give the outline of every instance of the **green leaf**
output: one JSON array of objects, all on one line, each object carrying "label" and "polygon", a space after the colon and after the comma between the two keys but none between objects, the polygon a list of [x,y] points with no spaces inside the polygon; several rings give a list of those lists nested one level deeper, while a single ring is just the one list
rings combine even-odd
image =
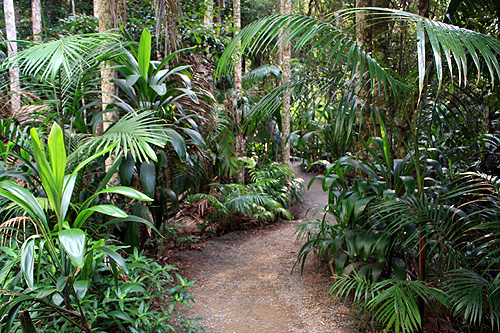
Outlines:
[{"label": "green leaf", "polygon": [[348,256],[345,252],[341,252],[335,260],[335,273],[338,275],[342,275],[344,270],[344,266]]},{"label": "green leaf", "polygon": [[139,71],[142,77],[147,80],[148,79],[148,75],[150,63],[151,53],[151,35],[149,31],[145,28],[142,33],[139,46],[138,59],[138,63]]},{"label": "green leaf", "polygon": [[47,217],[44,211],[36,199],[31,192],[24,188],[11,181],[0,181],[0,195],[14,202],[23,209],[36,221],[42,222],[40,228],[48,229],[48,224]]},{"label": "green leaf", "polygon": [[[125,244],[130,246],[130,247],[127,251],[127,252],[132,253],[134,249],[135,248],[139,248],[140,244],[140,226],[139,222],[131,221],[129,221],[127,229],[125,235],[124,242]],[[134,206],[132,214],[138,215],[140,214],[135,210],[142,209],[142,207],[147,208],[138,203],[137,202]]]},{"label": "green leaf", "polygon": [[166,94],[167,92],[167,88],[165,84],[162,84],[158,85],[150,85],[151,89],[152,89],[160,96],[162,96]]},{"label": "green leaf", "polygon": [[81,229],[74,228],[62,230],[58,232],[59,239],[64,248],[74,265],[81,268],[84,264],[84,256],[86,248],[86,235]]},{"label": "green leaf", "polygon": [[64,183],[62,195],[61,200],[60,214],[61,220],[64,220],[66,216],[68,208],[72,198],[75,184],[77,179],[77,175],[66,175],[64,179]]},{"label": "green leaf", "polygon": [[98,192],[106,188],[109,183],[111,179],[116,173],[116,171],[121,164],[123,153],[119,151],[118,155],[109,169],[99,185],[98,189],[95,191]]},{"label": "green leaf", "polygon": [[10,332],[12,325],[14,322],[17,316],[17,314],[23,303],[22,301],[21,301],[17,303],[11,306],[11,307],[5,321],[5,332]]},{"label": "green leaf", "polygon": [[109,312],[109,315],[122,321],[129,322],[133,322],[132,318],[125,312],[117,310]]},{"label": "green leaf", "polygon": [[392,263],[391,263],[395,278],[399,280],[406,280],[407,278],[406,264],[399,258],[392,258]]},{"label": "green leaf", "polygon": [[72,173],[72,175],[75,175],[81,170],[89,163],[99,157],[113,150],[118,144],[118,142],[114,142],[102,149],[99,149],[96,153],[85,160],[79,164],[78,165]]},{"label": "green leaf", "polygon": [[21,251],[21,270],[27,284],[30,289],[34,289],[34,269],[35,255],[34,251],[35,239],[30,239],[23,244]]},{"label": "green leaf", "polygon": [[60,306],[63,303],[64,299],[59,293],[52,295],[52,301],[56,306]]},{"label": "green leaf", "polygon": [[[143,192],[147,194],[150,198],[154,198],[156,190],[156,169],[155,164],[151,162],[146,161],[141,164],[140,171],[140,178]],[[148,200],[151,201],[153,200]]]},{"label": "green leaf", "polygon": [[126,85],[130,87],[134,85],[141,76],[142,75],[133,74],[132,75],[128,75],[126,79]]},{"label": "green leaf", "polygon": [[39,139],[35,127],[30,130],[31,135],[32,147],[39,174],[45,191],[48,197],[51,204],[52,208],[56,213],[59,219],[61,198],[60,197],[62,193],[60,188],[57,182],[47,159],[41,143]]},{"label": "green leaf", "polygon": [[121,184],[125,185],[126,186],[130,186],[132,180],[133,174],[134,168],[135,170],[135,160],[130,152],[127,153],[127,158],[123,159],[120,165],[119,169],[119,173]]},{"label": "green leaf", "polygon": [[411,176],[400,176],[401,181],[402,180],[406,190],[407,195],[414,195],[415,193],[415,186],[416,182],[414,178]]},{"label": "green leaf", "polygon": [[385,265],[385,263],[381,262],[377,262],[373,264],[372,269],[372,278],[373,282],[377,282],[380,278],[382,272]]},{"label": "green leaf", "polygon": [[37,331],[34,325],[30,315],[28,311],[26,310],[24,311],[22,311],[19,316],[22,329],[23,333],[36,333]]},{"label": "green leaf", "polygon": [[375,196],[372,196],[368,197],[362,198],[358,200],[357,199],[353,206],[353,218],[356,220],[358,220],[365,210],[366,206],[374,199],[377,197]]},{"label": "green leaf", "polygon": [[[111,193],[120,194],[130,198],[142,201],[152,201],[154,200],[150,197],[139,191],[129,187],[123,186],[117,186],[111,188],[105,189],[99,192],[100,194],[103,193]],[[142,174],[142,166],[141,168],[141,176]],[[143,164],[145,163],[147,162],[143,162]]]},{"label": "green leaf", "polygon": [[85,256],[84,265],[81,270],[81,274],[80,277],[85,280],[89,280],[93,272],[93,267],[92,267],[94,260],[94,248],[92,247]]},{"label": "green leaf", "polygon": [[138,157],[140,161],[152,159],[156,162],[157,158],[155,151],[152,149],[152,145],[164,147],[168,140],[166,133],[165,121],[154,116],[154,112],[146,111],[137,114],[132,112],[123,117],[106,130],[103,135],[91,137],[82,147],[82,149],[89,149],[100,152],[105,147],[113,146],[113,153],[117,155],[120,152],[126,152],[130,151],[134,159]]},{"label": "green leaf", "polygon": [[117,207],[112,205],[97,205],[99,206],[94,206],[84,210],[80,212],[75,220],[74,225],[75,228],[80,228],[83,224],[94,212],[98,212],[104,214],[115,217],[119,217],[123,218],[128,216],[124,211]]},{"label": "green leaf", "polygon": [[417,21],[417,45],[418,63],[419,81],[418,79],[420,93],[422,93],[424,84],[425,76],[426,63],[425,62],[426,58],[425,56],[426,52],[425,47],[425,36],[424,27],[422,21]]},{"label": "green leaf", "polygon": [[198,96],[196,94],[193,90],[186,88],[176,88],[175,90],[183,93],[189,97],[194,103],[198,104],[199,102]]},{"label": "green leaf", "polygon": [[[149,218],[143,218],[138,216],[132,215],[130,215],[125,218],[118,218],[112,219],[105,224],[108,225],[113,225],[117,223],[126,222],[136,222],[145,224],[145,225],[153,230],[159,235],[161,236],[161,235],[157,229],[152,223]],[[145,206],[140,206],[143,207],[139,213],[139,214],[143,215],[142,212],[149,211],[149,209]],[[136,205],[138,204],[140,205],[140,203],[136,203]]]},{"label": "green leaf", "polygon": [[57,123],[54,122],[51,129],[48,139],[48,148],[50,161],[50,165],[56,182],[60,193],[62,191],[64,181],[66,164],[66,152],[65,148],[63,131],[62,130]]},{"label": "green leaf", "polygon": [[193,141],[194,141],[196,145],[204,149],[208,149],[207,148],[205,141],[202,136],[198,131],[193,130],[189,128],[182,128],[182,129],[186,134],[190,136]]},{"label": "green leaf", "polygon": [[61,276],[57,279],[56,284],[56,290],[62,292],[66,286],[68,280],[68,276]]},{"label": "green leaf", "polygon": [[96,249],[99,250],[103,252],[109,256],[112,259],[127,273],[129,273],[129,272],[126,266],[125,262],[121,256],[117,253],[109,248],[103,246]]},{"label": "green leaf", "polygon": [[169,129],[166,132],[167,136],[168,136],[173,147],[179,157],[183,162],[186,161],[187,154],[187,150],[185,142],[183,138],[176,131]]},{"label": "green leaf", "polygon": [[89,281],[87,280],[77,280],[73,285],[73,287],[77,295],[78,299],[83,299],[89,288]]}]

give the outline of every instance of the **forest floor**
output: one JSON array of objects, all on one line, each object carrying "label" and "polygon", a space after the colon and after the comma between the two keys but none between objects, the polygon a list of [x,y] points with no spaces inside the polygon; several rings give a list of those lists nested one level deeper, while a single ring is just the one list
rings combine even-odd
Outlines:
[{"label": "forest floor", "polygon": [[170,263],[180,267],[180,275],[196,282],[189,292],[194,296],[196,303],[192,304],[190,309],[179,305],[180,314],[189,319],[202,318],[197,323],[208,332],[355,332],[348,308],[332,300],[332,296],[327,294],[330,282],[328,269],[319,264],[311,257],[306,262],[302,276],[298,266],[291,272],[302,244],[295,242],[294,234],[296,227],[305,217],[310,218],[315,211],[322,209],[327,202],[327,194],[322,191],[320,181],[315,182],[308,191],[307,186],[312,175],[304,174],[297,165],[295,168],[297,176],[304,179],[304,203],[294,206],[295,220],[282,222],[256,229],[232,232],[209,240],[190,250],[179,251],[170,254]]}]

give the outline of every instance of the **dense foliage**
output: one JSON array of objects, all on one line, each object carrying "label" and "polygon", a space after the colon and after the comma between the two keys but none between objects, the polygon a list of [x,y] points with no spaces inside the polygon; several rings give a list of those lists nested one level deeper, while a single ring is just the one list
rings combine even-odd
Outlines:
[{"label": "dense foliage", "polygon": [[[161,257],[165,247],[181,241],[182,223],[196,209],[197,237],[205,237],[228,230],[292,218],[288,208],[299,198],[301,185],[288,165],[279,163],[288,139],[294,160],[316,173],[330,199],[325,209],[334,219],[305,221],[296,232],[303,243],[296,265],[301,268],[312,253],[329,267],[334,280],[330,293],[348,302],[367,329],[403,331],[500,331],[499,218],[500,134],[498,125],[500,66],[500,53],[498,4],[494,1],[400,1],[380,3],[383,8],[357,8],[354,2],[297,1],[292,14],[278,15],[279,1],[242,1],[241,34],[234,34],[231,2],[117,0],[113,19],[120,23],[114,31],[98,34],[99,22],[88,2],[51,0],[43,3],[43,43],[21,43],[18,55],[7,57],[7,42],[0,43],[0,105],[2,109],[0,125],[0,263],[0,327],[8,331],[151,331],[200,330],[199,325],[177,317],[176,306],[193,300],[187,290],[192,284],[154,260]],[[30,1],[16,1],[18,30],[19,40],[31,40]],[[11,109],[12,87],[8,71],[17,68],[21,74],[21,109]],[[286,42],[293,46],[292,79],[282,85],[284,58],[277,56]],[[283,135],[282,104],[291,95],[291,135]],[[236,60],[243,66],[242,90],[237,90],[233,73]],[[105,64],[114,72],[110,91],[100,73]]]}]

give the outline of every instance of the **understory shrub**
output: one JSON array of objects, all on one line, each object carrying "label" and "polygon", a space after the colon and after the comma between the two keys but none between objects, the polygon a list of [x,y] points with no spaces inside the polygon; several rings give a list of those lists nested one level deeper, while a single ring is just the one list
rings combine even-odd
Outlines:
[{"label": "understory shrub", "polygon": [[[0,226],[0,329],[6,332],[38,332],[99,332],[120,330],[134,332],[155,331],[164,332],[176,330],[167,320],[176,316],[175,307],[177,303],[187,304],[192,299],[185,289],[194,283],[185,281],[177,274],[175,279],[169,274],[170,266],[164,268],[153,261],[135,252],[133,258],[124,259],[121,254],[126,247],[120,245],[110,236],[96,231],[95,227],[129,219],[146,225],[156,231],[155,227],[148,221],[137,216],[130,216],[122,209],[113,205],[100,203],[97,197],[118,194],[140,202],[153,200],[137,190],[125,186],[105,187],[120,161],[120,156],[94,193],[81,203],[75,199],[81,172],[90,162],[114,148],[116,144],[98,152],[79,164],[69,173],[71,157],[66,156],[63,130],[54,122],[46,143],[40,139],[36,130],[31,128],[31,145],[30,150],[37,167],[21,174],[7,171],[0,175],[0,196],[4,199],[2,208],[8,217]],[[110,221],[103,219],[104,215],[115,217]],[[197,327],[184,320],[184,326]],[[16,182],[8,179],[12,175],[17,176]]]},{"label": "understory shrub", "polygon": [[[424,180],[422,191],[417,191],[416,168],[412,158],[394,159],[370,149],[371,158],[359,159],[348,155],[326,166],[325,176],[320,176],[324,188],[331,196],[326,210],[335,217],[336,222],[313,220],[300,225],[297,230],[297,237],[306,240],[299,253],[296,265],[302,266],[309,253],[313,253],[329,264],[334,281],[329,293],[352,304],[357,317],[373,329],[412,332],[422,329],[437,331],[453,329],[479,331],[496,331],[500,329],[499,242],[500,195],[498,177],[474,172],[452,173],[431,157],[433,153],[422,149],[418,167]],[[347,179],[353,168],[363,172],[365,179]],[[375,139],[382,153],[386,144],[385,140]]]},{"label": "understory shrub", "polygon": [[278,163],[274,163],[258,168],[252,159],[244,159],[251,183],[246,185],[233,183],[227,184],[213,183],[208,194],[201,193],[190,196],[190,201],[208,205],[213,209],[206,209],[206,215],[202,216],[205,221],[201,231],[208,231],[213,230],[220,231],[248,222],[258,224],[273,221],[279,218],[291,219],[292,215],[289,211],[291,203],[301,200],[300,190],[302,186],[302,179],[294,177],[293,170],[288,166]]}]

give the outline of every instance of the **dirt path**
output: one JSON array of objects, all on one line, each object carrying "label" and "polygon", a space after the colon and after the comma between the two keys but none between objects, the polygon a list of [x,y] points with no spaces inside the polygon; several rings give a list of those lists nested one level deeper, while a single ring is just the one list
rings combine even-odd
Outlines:
[{"label": "dirt path", "polygon": [[[200,250],[182,251],[176,259],[183,263],[181,274],[197,282],[190,291],[197,302],[189,309],[185,308],[179,309],[182,316],[190,319],[202,318],[198,323],[208,332],[352,332],[348,309],[338,304],[333,303],[327,293],[329,281],[328,272],[321,268],[314,267],[313,261],[309,260],[306,264],[304,275],[297,269],[290,273],[301,245],[295,243],[294,230],[301,220],[285,222],[256,230],[234,232],[205,242]],[[327,199],[318,182],[308,191],[304,191],[305,200],[299,211],[299,218],[303,218],[304,212],[313,207],[311,211],[323,207]],[[310,176],[299,173],[306,180],[306,188]]]}]

